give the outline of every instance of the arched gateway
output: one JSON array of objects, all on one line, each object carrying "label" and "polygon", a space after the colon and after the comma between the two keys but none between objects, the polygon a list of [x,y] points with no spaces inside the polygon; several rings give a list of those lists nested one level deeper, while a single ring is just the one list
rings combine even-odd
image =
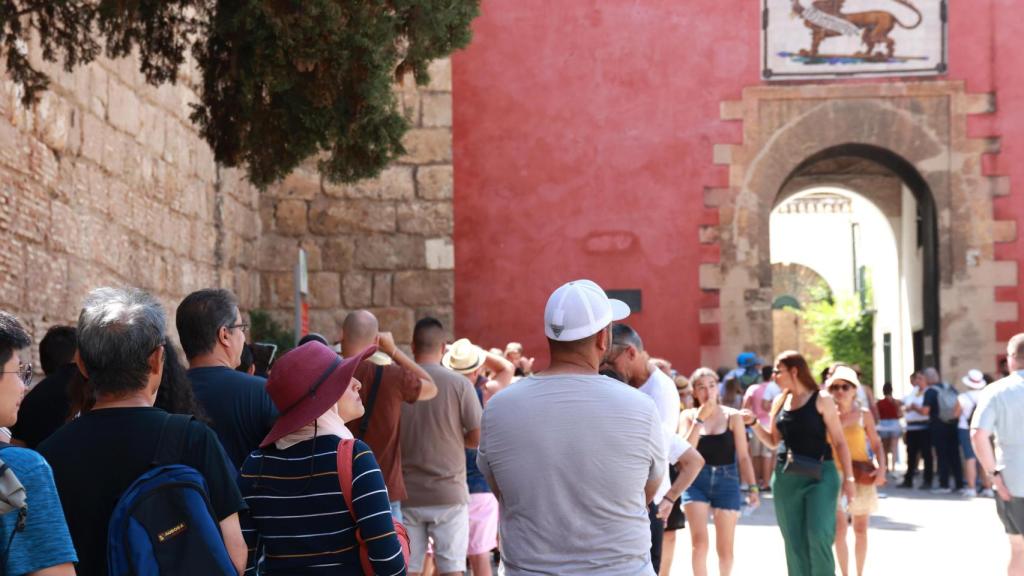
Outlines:
[{"label": "arched gateway", "polygon": [[994,247],[1006,226],[993,220],[992,199],[999,190],[998,182],[982,175],[982,156],[997,149],[997,142],[967,138],[967,115],[986,112],[985,103],[965,93],[962,83],[944,83],[760,87],[745,90],[742,101],[723,103],[723,119],[743,121],[743,144],[716,146],[716,160],[729,166],[729,189],[709,190],[705,203],[718,208],[717,238],[720,262],[704,266],[701,282],[712,308],[717,304],[717,312],[701,315],[718,318],[718,342],[704,342],[702,362],[712,365],[728,364],[738,351],[749,348],[767,356],[778,351],[772,349],[772,270],[769,255],[769,215],[774,206],[793,194],[816,184],[852,188],[879,205],[889,218],[897,215],[884,207],[898,206],[901,189],[913,197],[923,272],[918,297],[923,314],[915,342],[915,365],[937,365],[946,372],[961,373],[974,366],[994,371],[1000,349],[994,329],[998,320],[1016,320],[1016,310],[996,301],[996,287],[1016,284],[1016,264],[996,261]]}]

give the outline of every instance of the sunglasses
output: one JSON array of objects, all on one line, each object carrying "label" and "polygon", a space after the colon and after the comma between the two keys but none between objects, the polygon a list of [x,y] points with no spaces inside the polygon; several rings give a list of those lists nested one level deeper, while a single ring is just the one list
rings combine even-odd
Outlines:
[{"label": "sunglasses", "polygon": [[834,384],[829,386],[828,388],[829,392],[841,390],[845,392],[850,390],[854,388],[854,385],[845,383],[843,384]]}]

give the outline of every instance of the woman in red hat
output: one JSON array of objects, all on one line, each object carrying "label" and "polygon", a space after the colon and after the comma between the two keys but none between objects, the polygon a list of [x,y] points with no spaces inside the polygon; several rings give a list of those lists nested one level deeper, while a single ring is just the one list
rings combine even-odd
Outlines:
[{"label": "woman in red hat", "polygon": [[339,483],[336,457],[340,440],[353,438],[344,423],[362,416],[364,409],[358,393],[361,383],[352,377],[358,364],[376,350],[373,346],[346,360],[319,342],[308,342],[278,359],[266,387],[281,415],[258,449],[249,455],[242,466],[239,485],[249,508],[241,522],[250,553],[247,573],[262,558],[262,575],[286,574],[291,575],[314,574],[363,575],[356,536],[357,525],[376,574],[406,575],[406,567],[399,539],[395,533],[386,486],[375,457],[366,443],[355,439],[352,463],[352,511],[347,508]]}]

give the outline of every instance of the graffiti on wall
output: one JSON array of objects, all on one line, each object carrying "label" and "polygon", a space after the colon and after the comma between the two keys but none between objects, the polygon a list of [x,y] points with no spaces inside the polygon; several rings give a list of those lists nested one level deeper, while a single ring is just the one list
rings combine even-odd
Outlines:
[{"label": "graffiti on wall", "polygon": [[852,76],[916,75],[935,75],[946,73],[946,0],[763,0],[762,29],[762,77],[767,80],[785,80],[797,78],[834,78]]}]

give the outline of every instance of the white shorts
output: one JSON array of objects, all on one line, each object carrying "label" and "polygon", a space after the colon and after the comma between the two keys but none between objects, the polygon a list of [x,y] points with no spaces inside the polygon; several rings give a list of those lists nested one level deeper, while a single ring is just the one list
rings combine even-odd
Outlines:
[{"label": "white shorts", "polygon": [[433,540],[433,551],[438,573],[465,572],[469,535],[469,513],[467,504],[449,506],[402,507],[402,512],[405,526],[410,537],[410,556],[408,566],[408,572],[422,572],[429,539]]}]

